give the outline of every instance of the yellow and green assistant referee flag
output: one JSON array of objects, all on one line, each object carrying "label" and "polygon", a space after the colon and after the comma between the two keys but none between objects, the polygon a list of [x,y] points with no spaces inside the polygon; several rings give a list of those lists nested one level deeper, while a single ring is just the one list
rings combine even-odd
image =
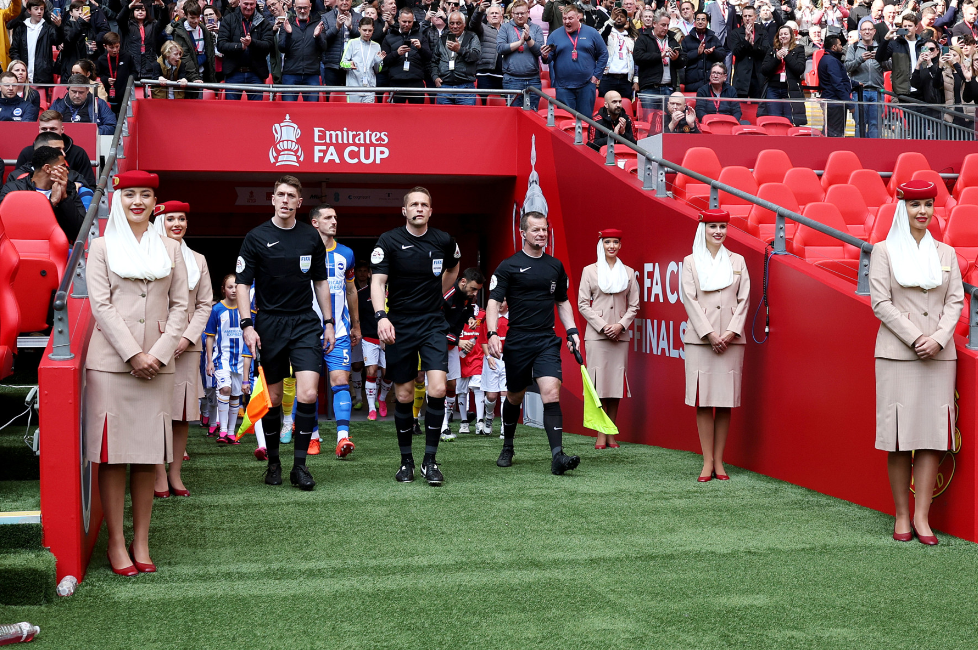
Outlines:
[{"label": "yellow and green assistant referee flag", "polygon": [[616,426],[607,415],[604,410],[594,388],[580,352],[575,346],[572,351],[576,359],[581,365],[582,380],[584,395],[584,416],[583,425],[587,428],[609,435],[618,435],[619,431]]}]

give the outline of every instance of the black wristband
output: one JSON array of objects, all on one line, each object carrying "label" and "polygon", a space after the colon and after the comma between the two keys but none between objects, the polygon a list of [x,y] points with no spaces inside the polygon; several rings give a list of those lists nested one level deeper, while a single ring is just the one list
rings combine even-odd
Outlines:
[{"label": "black wristband", "polygon": [[248,327],[253,327],[253,321],[250,317],[245,319],[241,319],[239,323],[240,327],[242,330]]},{"label": "black wristband", "polygon": [[388,313],[385,311],[382,310],[375,312],[375,318],[378,322],[382,319],[388,319]]},{"label": "black wristband", "polygon": [[492,337],[494,336],[498,336],[498,333],[495,331],[489,331],[487,334],[487,340]]},{"label": "black wristband", "polygon": [[566,332],[568,339],[573,335],[578,335],[579,337],[579,332],[577,328],[571,328],[567,330],[566,331]]},{"label": "black wristband", "polygon": [[334,325],[335,327],[335,322],[333,318],[327,318],[329,319],[324,319],[323,323],[324,327],[327,325]]}]

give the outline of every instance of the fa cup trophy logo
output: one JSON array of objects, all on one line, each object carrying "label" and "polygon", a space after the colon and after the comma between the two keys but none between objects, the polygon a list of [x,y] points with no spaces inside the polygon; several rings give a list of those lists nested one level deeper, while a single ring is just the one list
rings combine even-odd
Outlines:
[{"label": "fa cup trophy logo", "polygon": [[270,149],[269,154],[270,161],[277,166],[287,165],[296,166],[304,159],[304,154],[297,140],[301,133],[298,125],[290,120],[288,113],[282,123],[273,125],[272,129],[276,142]]}]

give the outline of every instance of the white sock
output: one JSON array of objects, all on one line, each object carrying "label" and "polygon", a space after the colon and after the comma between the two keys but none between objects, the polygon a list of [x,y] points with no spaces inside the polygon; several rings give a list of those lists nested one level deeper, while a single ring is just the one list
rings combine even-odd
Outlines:
[{"label": "white sock", "polygon": [[283,430],[287,428],[291,429],[293,421],[292,413],[286,414],[283,413]]},{"label": "white sock", "polygon": [[473,389],[475,404],[477,421],[481,421],[484,419],[485,407],[484,391],[478,388]]},{"label": "white sock", "polygon": [[449,428],[449,424],[450,418],[454,410],[456,402],[456,397],[446,397],[445,402],[444,415],[442,427],[443,430]]},{"label": "white sock", "polygon": [[365,389],[366,400],[368,408],[368,412],[376,410],[377,384],[375,377],[366,376]]},{"label": "white sock", "polygon": [[229,397],[219,394],[217,395],[218,409],[218,417],[220,424],[220,430],[221,434],[225,434],[228,432],[228,428],[227,424],[229,420]]},{"label": "white sock", "polygon": [[457,394],[457,400],[459,408],[460,418],[460,422],[466,423],[468,419],[468,391],[467,389]]},{"label": "white sock", "polygon": [[392,382],[387,381],[382,379],[381,384],[379,395],[379,401],[386,401],[388,393],[392,386]]},{"label": "white sock", "polygon": [[317,429],[313,431],[312,435],[311,440],[321,440],[320,434],[318,429]]},{"label": "white sock", "polygon": [[351,376],[352,398],[354,403],[361,402],[362,375],[361,371],[352,371]]},{"label": "white sock", "polygon": [[258,448],[264,448],[266,447],[264,434],[261,420],[255,423],[254,428]]},{"label": "white sock", "polygon": [[485,401],[485,419],[491,426],[494,416],[497,401],[493,400],[491,401],[487,398]]},{"label": "white sock", "polygon": [[345,438],[349,438],[349,431],[347,430],[337,430],[337,443],[338,443]]},{"label": "white sock", "polygon": [[240,396],[232,396],[229,401],[228,418],[229,427],[228,432],[236,436],[237,423],[240,400]]}]

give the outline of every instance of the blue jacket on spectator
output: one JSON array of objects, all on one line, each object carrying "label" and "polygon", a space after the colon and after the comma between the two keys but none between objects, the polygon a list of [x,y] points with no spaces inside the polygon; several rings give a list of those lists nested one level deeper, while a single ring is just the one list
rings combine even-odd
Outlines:
[{"label": "blue jacket on spectator", "polygon": [[703,85],[696,91],[696,113],[697,121],[701,121],[705,115],[720,114],[731,115],[739,121],[742,119],[742,111],[737,92],[731,85],[724,83],[719,96],[714,95],[710,84]]},{"label": "blue jacket on spectator", "polygon": [[544,60],[550,63],[552,73],[551,77],[553,88],[579,89],[590,83],[593,76],[600,82],[608,60],[608,48],[596,29],[582,24],[579,30],[576,48],[577,60],[573,60],[572,52],[575,47],[564,27],[550,33],[547,44],[553,46],[555,50]]},{"label": "blue jacket on spectator", "polygon": [[831,100],[850,101],[852,90],[851,82],[842,60],[844,52],[836,52],[827,49],[818,64],[818,77],[822,93],[822,98]]},{"label": "blue jacket on spectator", "polygon": [[25,122],[36,122],[38,119],[38,109],[31,102],[27,101],[21,97],[16,95],[12,98],[0,98],[0,122],[10,121]]},{"label": "blue jacket on spectator", "polygon": [[76,106],[69,101],[69,95],[60,98],[51,104],[50,109],[61,113],[65,122],[80,123],[97,123],[99,135],[113,135],[116,127],[117,121],[116,115],[105,101],[94,97],[90,91],[85,100],[80,106]]},{"label": "blue jacket on spectator", "polygon": [[520,40],[523,31],[517,28],[511,20],[500,26],[498,38],[496,42],[496,51],[502,59],[502,69],[504,74],[522,78],[539,76],[539,66],[540,48],[544,43],[544,38],[541,28],[533,23],[527,23],[534,46],[524,45],[524,52],[510,51],[510,44]]}]

